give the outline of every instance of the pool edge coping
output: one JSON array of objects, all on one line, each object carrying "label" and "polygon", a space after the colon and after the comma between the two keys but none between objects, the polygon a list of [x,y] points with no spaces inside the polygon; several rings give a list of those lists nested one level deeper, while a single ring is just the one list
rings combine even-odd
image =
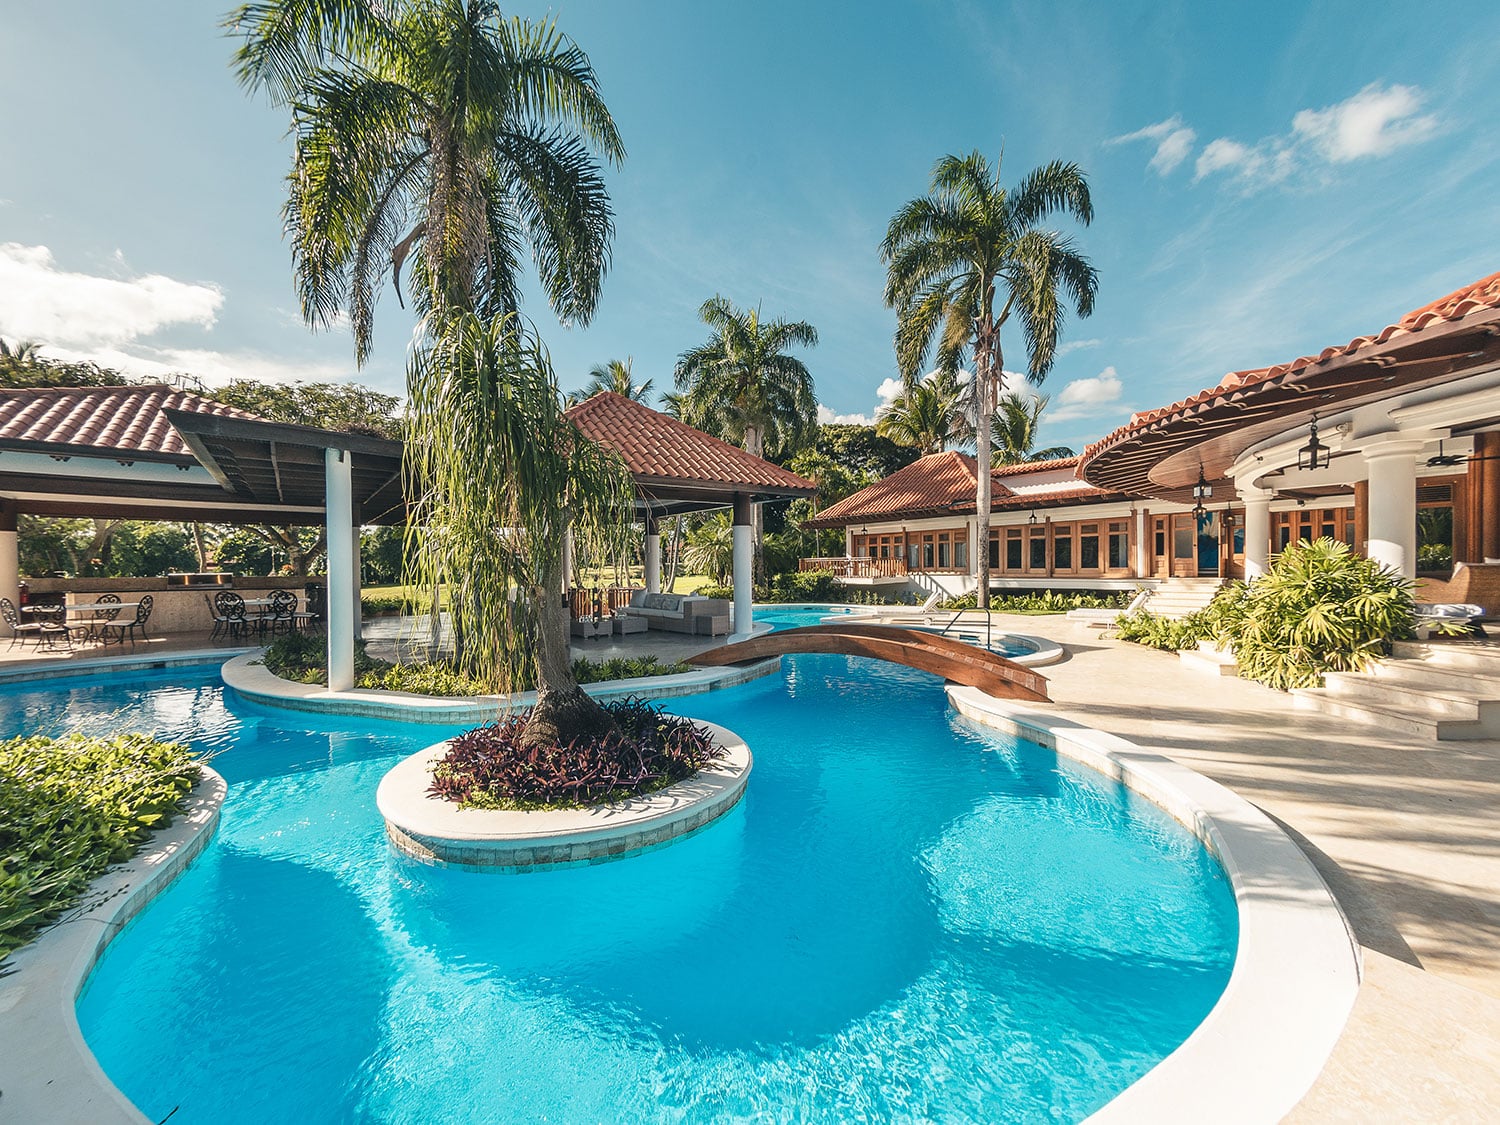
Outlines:
[{"label": "pool edge coping", "polygon": [[973,688],[949,685],[946,693],[960,716],[1032,740],[1122,783],[1182,823],[1215,854],[1232,887],[1238,911],[1239,939],[1230,979],[1210,1012],[1177,1048],[1086,1120],[1093,1125],[1143,1121],[1196,1123],[1205,1120],[1254,1123],[1281,1120],[1302,1100],[1326,1065],[1346,1025],[1362,980],[1361,949],[1340,906],[1312,862],[1268,816],[1229,788],[1152,749],[1019,702],[995,699]]},{"label": "pool edge coping", "polygon": [[[452,724],[491,720],[535,703],[535,691],[490,697],[440,697],[377,689],[330,690],[324,686],[303,684],[278,677],[260,662],[263,650],[253,650],[224,662],[219,672],[226,686],[245,698],[266,706],[325,714],[350,715],[434,724]],[[584,691],[597,699],[606,700],[632,696],[649,699],[662,699],[709,692],[735,686],[776,673],[782,664],[779,655],[742,666],[707,668],[672,675],[623,679],[582,685]]]},{"label": "pool edge coping", "polygon": [[83,901],[88,907],[75,907],[7,959],[9,974],[0,978],[0,1093],[7,1119],[42,1121],[87,1121],[101,1125],[150,1125],[150,1121],[112,1082],[86,1043],[77,1016],[77,1001],[104,952],[134,918],[199,858],[216,833],[228,785],[221,775],[202,764],[200,779],[174,823],[153,834],[144,850],[90,882]]},{"label": "pool edge coping", "polygon": [[449,739],[405,757],[384,774],[377,788],[376,803],[392,847],[418,862],[484,871],[521,872],[612,861],[649,848],[665,846],[705,826],[732,810],[745,794],[754,756],[743,739],[725,726],[695,719],[694,724],[708,729],[725,756],[720,761],[656,793],[593,808],[523,812],[496,810],[460,810],[452,803],[427,796],[423,783],[432,761],[446,750]]}]

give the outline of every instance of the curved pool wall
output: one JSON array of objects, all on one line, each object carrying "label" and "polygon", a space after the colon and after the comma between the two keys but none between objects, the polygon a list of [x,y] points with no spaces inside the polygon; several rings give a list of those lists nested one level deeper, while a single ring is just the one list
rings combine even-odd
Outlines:
[{"label": "curved pool wall", "polygon": [[[1237,1060],[1255,1058],[1255,1043],[1237,1040],[1232,1036],[1221,1046],[1228,1056],[1227,1066],[1207,1076],[1191,1076],[1199,1086],[1205,1084],[1221,1089],[1231,1089],[1243,1082],[1250,1082],[1266,1097],[1280,1097],[1287,1107],[1294,1103],[1301,1090],[1292,1088],[1310,1068],[1313,1074],[1321,1066],[1327,1050],[1315,1051],[1307,1056],[1288,1060],[1296,1074],[1289,1076],[1278,1072],[1275,1067],[1250,1073]],[[1197,1105],[1172,1098],[1171,1091],[1162,1091],[1155,1079],[1180,1061],[1201,1035],[1196,1034],[1162,1065],[1152,1070],[1145,1080],[1129,1088],[1125,1094],[1138,1109],[1142,1102],[1141,1092],[1160,1098],[1155,1119],[1201,1119],[1204,1106],[1216,1106],[1218,1120],[1252,1119],[1210,1092],[1203,1103]],[[1253,994],[1259,987],[1274,983],[1285,969],[1285,965],[1262,964],[1246,965],[1237,961],[1229,990],[1213,1009],[1211,1019],[1218,1019],[1226,1014],[1227,1007],[1243,1006],[1247,994]],[[1246,907],[1246,887],[1260,886],[1262,895],[1274,893],[1276,873],[1231,868],[1242,912]],[[1285,1012],[1263,1013],[1266,1022],[1258,1029],[1261,1036],[1280,1033],[1287,1016]],[[1315,996],[1302,1007],[1326,1025],[1335,1019],[1341,1024],[1347,1005],[1333,1017],[1316,1007],[1320,996]],[[92,1060],[84,1050],[75,1067],[77,1075],[85,1085]],[[1303,905],[1308,911],[1328,913],[1329,904],[1316,902],[1318,895],[1310,895]],[[59,992],[66,993],[70,1015],[72,996],[82,981],[62,981]],[[1113,1114],[1126,1099],[1122,1098],[1106,1107],[1105,1116]],[[1344,946],[1345,961],[1352,962],[1352,955],[1346,942]],[[14,1092],[19,1086],[13,1078],[5,1087]],[[29,1000],[34,1006],[39,998],[34,993]],[[1133,773],[1126,772],[1126,779],[1134,782]],[[1173,1080],[1181,1078],[1179,1066]],[[1352,977],[1352,972],[1344,971],[1345,979]],[[137,1114],[132,1120],[146,1120]],[[44,987],[32,993],[47,991]],[[1066,749],[1061,742],[1058,749]]]}]

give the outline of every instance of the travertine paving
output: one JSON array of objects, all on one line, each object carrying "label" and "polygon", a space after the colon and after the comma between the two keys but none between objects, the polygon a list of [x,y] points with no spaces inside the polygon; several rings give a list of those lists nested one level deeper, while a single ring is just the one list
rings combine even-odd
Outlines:
[{"label": "travertine paving", "polygon": [[1040,670],[1050,678],[1055,711],[1161,751],[1233,788],[1281,822],[1316,863],[1347,913],[1364,951],[1366,981],[1343,1037],[1321,1078],[1292,1118],[1297,1121],[1492,1121],[1500,1119],[1500,742],[1433,743],[1292,708],[1291,698],[1250,682],[1191,671],[1172,655],[1104,639],[1059,618],[1008,616],[1004,628],[1043,635],[1066,645],[1068,660]]}]

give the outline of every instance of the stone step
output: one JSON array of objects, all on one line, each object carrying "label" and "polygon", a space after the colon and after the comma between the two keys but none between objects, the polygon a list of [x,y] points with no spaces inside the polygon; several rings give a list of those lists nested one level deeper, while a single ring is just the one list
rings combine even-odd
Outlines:
[{"label": "stone step", "polygon": [[1491,710],[1500,718],[1500,702],[1485,703],[1475,696],[1448,687],[1440,688],[1404,683],[1383,677],[1364,674],[1331,672],[1324,675],[1324,687],[1327,694],[1345,700],[1395,708],[1407,713],[1421,713],[1439,718],[1463,721],[1483,721]]},{"label": "stone step", "polygon": [[1192,670],[1220,676],[1238,676],[1238,668],[1236,660],[1232,653],[1222,652],[1200,641],[1199,647],[1191,650],[1181,650],[1178,654],[1180,662],[1186,667]]},{"label": "stone step", "polygon": [[1325,688],[1304,688],[1293,690],[1294,705],[1301,709],[1316,710],[1334,717],[1379,727],[1383,730],[1412,734],[1433,741],[1469,740],[1496,737],[1500,732],[1489,731],[1478,720],[1452,720],[1425,714],[1413,714],[1398,708],[1353,700],[1329,694]]},{"label": "stone step", "polygon": [[1464,643],[1396,642],[1393,647],[1394,654],[1399,658],[1420,660],[1432,666],[1440,666],[1471,670],[1500,676],[1500,645],[1484,645]]},{"label": "stone step", "polygon": [[1433,688],[1440,690],[1453,690],[1483,698],[1500,699],[1500,669],[1473,669],[1408,658],[1378,661],[1369,672],[1381,681]]}]

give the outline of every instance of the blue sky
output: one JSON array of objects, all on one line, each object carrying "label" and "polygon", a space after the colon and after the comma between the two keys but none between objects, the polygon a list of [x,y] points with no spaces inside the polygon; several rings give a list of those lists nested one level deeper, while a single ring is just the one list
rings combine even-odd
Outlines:
[{"label": "blue sky", "polygon": [[[1076,237],[1102,275],[1096,315],[1067,325],[1062,356],[1044,384],[1054,403],[1044,442],[1081,446],[1129,417],[1212,384],[1228,370],[1280,362],[1378,328],[1409,309],[1500,268],[1500,5],[1452,4],[1433,20],[1406,4],[984,3],[629,3],[579,0],[508,7],[520,16],[551,16],[589,52],[630,154],[609,180],[619,228],[600,313],[586,330],[561,328],[535,295],[529,303],[566,389],[581,384],[592,364],[623,356],[665,390],[676,355],[706,337],[696,310],[712,294],[816,325],[822,343],[805,355],[823,404],[835,415],[874,415],[881,385],[896,374],[877,246],[893,210],[926,189],[931,163],[945,152],[1004,150],[1006,181],[1053,157],[1077,161],[1089,175],[1098,218]],[[356,373],[348,333],[309,334],[297,315],[279,213],[289,153],[282,114],[235,85],[217,6],[197,0],[49,5],[0,0],[8,60],[0,76],[0,335],[39,338],[55,356],[90,356],[140,373],[182,369],[212,378],[357,378],[398,393],[412,320],[385,294],[371,364]],[[1006,335],[1007,367],[1020,367],[1021,338]]]}]

